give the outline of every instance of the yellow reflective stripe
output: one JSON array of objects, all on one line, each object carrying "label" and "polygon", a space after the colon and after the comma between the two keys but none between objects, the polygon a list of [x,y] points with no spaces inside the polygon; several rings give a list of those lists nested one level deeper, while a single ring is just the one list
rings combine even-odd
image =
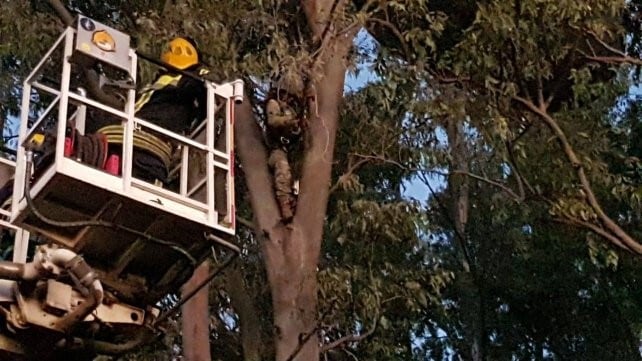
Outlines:
[{"label": "yellow reflective stripe", "polygon": [[170,76],[172,75],[162,75],[162,76],[158,78],[154,84],[151,86],[156,90],[161,89],[168,85],[171,85],[176,86],[180,80],[182,76],[183,75]]},{"label": "yellow reflective stripe", "polygon": [[179,82],[182,76],[180,75],[176,75],[174,76],[165,74],[161,76],[150,86],[144,88],[140,98],[136,101],[135,106],[135,111],[139,111],[150,99],[154,91],[162,89],[169,85],[176,86]]},{"label": "yellow reflective stripe", "polygon": [[151,97],[151,96],[154,91],[153,90],[149,90],[141,95],[141,97],[136,101],[135,106],[135,112],[137,112],[148,102]]}]

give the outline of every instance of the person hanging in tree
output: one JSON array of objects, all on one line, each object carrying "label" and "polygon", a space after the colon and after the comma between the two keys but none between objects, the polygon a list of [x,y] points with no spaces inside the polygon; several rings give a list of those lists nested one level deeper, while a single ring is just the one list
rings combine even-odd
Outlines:
[{"label": "person hanging in tree", "polygon": [[279,89],[273,89],[268,93],[265,104],[266,124],[266,134],[267,142],[270,152],[268,164],[273,174],[275,193],[283,221],[288,222],[292,219],[296,205],[295,183],[291,164],[296,164],[299,156],[302,152],[302,135],[305,124],[304,109],[299,99],[286,91]]}]

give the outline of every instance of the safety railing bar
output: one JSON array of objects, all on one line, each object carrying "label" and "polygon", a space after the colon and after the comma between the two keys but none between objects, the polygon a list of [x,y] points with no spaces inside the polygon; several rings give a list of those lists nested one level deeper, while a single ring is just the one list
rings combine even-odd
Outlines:
[{"label": "safety railing bar", "polygon": [[[216,214],[217,214],[215,205],[217,200],[215,190],[215,177],[214,156],[211,152],[205,155],[206,169],[206,196],[208,208],[208,220],[213,223],[217,218]],[[211,83],[206,83],[207,95],[207,103],[206,110],[207,114],[206,119],[206,145],[212,149],[215,149],[215,127],[216,111],[215,90]]]},{"label": "safety railing bar", "polygon": [[30,129],[27,129],[27,134],[31,134],[44,120],[49,114],[54,107],[56,106],[60,99],[60,95],[58,94],[54,99],[50,105],[46,108],[38,119],[32,126]]},{"label": "safety railing bar", "polygon": [[[132,179],[133,163],[134,133],[135,125],[134,121],[135,113],[136,94],[134,89],[129,89],[127,93],[127,101],[125,107],[126,118],[125,119],[123,131],[122,155],[121,164],[123,185],[126,192],[130,189]],[[131,60],[130,63],[131,67],[129,72],[132,79],[136,79],[137,75],[137,63],[138,59],[135,53],[130,48],[129,55]]]},{"label": "safety railing bar", "polygon": [[69,60],[73,52],[74,39],[68,28],[67,35],[65,38],[60,86],[60,98],[58,110],[58,121],[56,127],[56,134],[57,138],[55,140],[55,162],[58,163],[63,159],[64,155],[65,134],[67,127],[70,88],[71,72],[71,65]]},{"label": "safety railing bar", "polygon": [[15,168],[16,166],[16,162],[12,160],[2,157],[0,157],[0,163],[8,165]]},{"label": "safety railing bar", "polygon": [[129,188],[133,179],[132,175],[133,167],[133,143],[134,125],[130,122],[126,121],[123,125],[123,138],[122,147],[121,170],[122,173],[123,187],[126,192]]},{"label": "safety railing bar", "polygon": [[59,37],[54,44],[49,50],[43,57],[41,61],[37,64],[33,71],[29,74],[25,80],[26,83],[32,83],[33,78],[38,75],[42,71],[41,67],[43,67],[45,63],[49,60],[49,58],[61,43],[63,39],[67,36],[69,32],[73,33],[74,29],[68,27]]},{"label": "safety railing bar", "polygon": [[[68,97],[76,101],[81,103],[81,105],[89,105],[112,114],[115,115],[124,120],[127,119],[127,113],[105,105],[96,101],[70,91]],[[54,95],[60,96],[60,91],[48,86],[41,84],[43,83],[35,82],[31,85],[40,90],[42,90]]]},{"label": "safety railing bar", "polygon": [[193,138],[203,130],[207,123],[207,120],[203,120],[190,134],[190,137]]},{"label": "safety railing bar", "polygon": [[205,145],[199,143],[184,136],[174,133],[154,124],[142,119],[136,117],[135,121],[137,125],[141,125],[145,128],[148,128],[154,131],[167,136],[181,143],[203,151],[209,152],[213,152],[214,150]]},{"label": "safety railing bar", "polygon": [[[190,196],[194,193],[196,189],[200,188],[207,180],[207,176],[204,176],[203,178],[196,183],[196,185],[187,192],[187,195]],[[213,163],[215,168],[216,167],[229,172],[229,168],[228,165],[215,161]]]},{"label": "safety railing bar", "polygon": [[207,178],[205,177],[203,177],[200,181],[195,184],[186,194],[189,198],[190,197],[200,188],[207,182]]},{"label": "safety railing bar", "polygon": [[168,174],[168,179],[171,179],[181,170],[182,166],[181,164],[178,164],[171,169]]},{"label": "safety railing bar", "polygon": [[39,82],[36,81],[30,84],[37,89],[42,90],[51,94],[59,96],[60,95],[60,91],[54,88],[43,84]]},{"label": "safety railing bar", "polygon": [[210,82],[213,88],[213,90],[214,94],[226,99],[232,98],[233,94],[233,85],[230,83],[218,84],[211,82]]},{"label": "safety railing bar", "polygon": [[234,149],[233,145],[234,141],[234,103],[230,103],[228,108],[226,110],[226,151],[229,155],[228,164],[229,164],[229,168],[226,179],[226,182],[228,186],[227,193],[227,211],[228,219],[232,225],[232,228],[235,228],[236,221],[235,206],[235,188],[234,169],[235,165],[234,158]]},{"label": "safety railing bar", "polygon": [[144,181],[132,177],[131,182],[132,186],[142,189],[157,196],[163,197],[175,202],[180,203],[186,206],[191,207],[195,210],[203,212],[207,212],[207,205],[201,202],[182,196],[177,193],[158,187]]},{"label": "safety railing bar", "polygon": [[216,157],[219,157],[225,159],[227,161],[229,161],[230,158],[228,154],[225,153],[215,149],[214,148],[213,152]]},{"label": "safety railing bar", "polygon": [[9,228],[16,230],[19,230],[20,228],[10,223],[9,221],[0,219],[0,226],[6,227]]},{"label": "safety railing bar", "polygon": [[189,147],[182,147],[181,152],[181,171],[179,183],[180,191],[180,195],[185,196],[187,192],[188,182],[188,174],[189,152]]},{"label": "safety railing bar", "polygon": [[[31,84],[25,81],[23,84],[21,104],[20,125],[21,125],[18,130],[19,135],[18,140],[19,147],[18,145],[16,152],[16,160],[18,161],[24,159],[25,155],[25,149],[20,144],[26,139],[27,133],[27,125],[29,121],[29,112],[24,110],[28,110],[31,99],[31,92],[33,88]],[[26,171],[26,167],[25,162],[21,162],[16,165],[16,168],[14,174],[14,185],[11,208],[11,219],[15,218],[19,209],[19,200],[24,198],[24,183]]]},{"label": "safety railing bar", "polygon": [[74,92],[70,92],[68,97],[74,100],[94,107],[112,114],[115,115],[124,120],[128,117],[127,113],[105,105],[101,103],[78,94]]},{"label": "safety railing bar", "polygon": [[215,168],[219,168],[224,170],[229,171],[229,165],[221,162],[215,161],[213,161],[213,165]]},{"label": "safety railing bar", "polygon": [[[173,177],[181,170],[182,166],[181,164],[174,166],[169,172],[168,178],[172,178]],[[223,160],[229,161],[229,157],[228,155],[217,150],[212,151],[214,152],[215,157],[219,157],[225,159]],[[230,168],[229,167],[226,163],[215,161],[215,166],[228,170]]]},{"label": "safety railing bar", "polygon": [[[182,166],[181,164],[175,166],[171,169],[169,173],[168,178],[172,178],[174,176],[181,170]],[[221,168],[225,170],[229,170],[229,165],[226,163],[220,162],[215,160],[214,162],[214,166]],[[224,158],[227,161],[229,157],[225,154],[219,151],[215,150],[213,152],[216,157]]]}]

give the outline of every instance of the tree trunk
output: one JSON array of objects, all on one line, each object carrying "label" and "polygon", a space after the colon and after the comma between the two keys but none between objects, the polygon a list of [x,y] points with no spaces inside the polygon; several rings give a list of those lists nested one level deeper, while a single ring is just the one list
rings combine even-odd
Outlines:
[{"label": "tree trunk", "polygon": [[[211,360],[210,352],[209,333],[209,326],[210,324],[208,302],[208,286],[204,286],[202,290],[197,293],[187,302],[182,307],[182,331],[183,353],[185,361],[207,361]],[[186,294],[207,278],[210,268],[210,261],[206,261],[198,267],[197,267],[191,279],[182,287],[182,294]]]},{"label": "tree trunk", "polygon": [[317,360],[319,351],[316,324],[317,312],[317,288],[316,271],[300,269],[299,265],[288,265],[274,276],[272,291],[276,345],[276,360]]},{"label": "tree trunk", "polygon": [[[468,148],[466,143],[464,123],[465,115],[465,108],[462,104],[459,108],[462,112],[450,117],[446,125],[447,136],[451,151],[451,170],[457,172],[449,177],[449,191],[452,198],[451,207],[452,217],[455,229],[460,258],[463,270],[462,274],[467,280],[463,283],[465,287],[470,287],[472,292],[465,292],[463,297],[462,308],[463,315],[469,328],[468,332],[470,343],[470,360],[475,361],[481,361],[485,358],[484,354],[485,322],[484,318],[483,295],[478,280],[478,269],[472,263],[467,247],[466,227],[469,214],[469,196],[470,190],[469,179],[466,174],[469,170],[468,159]],[[450,97],[458,97],[456,93]]]},{"label": "tree trunk", "polygon": [[258,313],[254,300],[258,292],[254,292],[246,286],[242,268],[237,266],[230,269],[226,274],[227,279],[226,286],[230,296],[231,302],[239,318],[239,327],[241,335],[241,344],[244,361],[258,361],[262,360],[263,343],[262,326],[261,319]]},{"label": "tree trunk", "polygon": [[249,101],[237,106],[235,132],[238,154],[244,170],[253,212],[257,236],[261,242],[272,298],[274,318],[274,341],[277,361],[319,361],[319,341],[317,335],[317,270],[326,212],[338,119],[338,110],[343,97],[344,80],[347,67],[346,59],[358,28],[344,29],[345,24],[332,23],[332,12],[339,14],[344,10],[345,1],[323,0],[302,0],[301,4],[313,35],[312,41],[321,48],[318,57],[308,66],[316,72],[308,90],[313,97],[308,103],[308,126],[305,131],[306,145],[301,169],[300,188],[295,214],[291,223],[286,225],[281,220],[267,163],[267,152],[260,129],[254,119]]}]

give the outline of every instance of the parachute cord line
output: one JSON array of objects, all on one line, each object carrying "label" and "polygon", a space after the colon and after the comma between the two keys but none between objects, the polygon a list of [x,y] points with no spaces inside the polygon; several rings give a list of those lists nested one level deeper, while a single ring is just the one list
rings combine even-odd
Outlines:
[{"label": "parachute cord line", "polygon": [[31,169],[33,165],[33,152],[28,150],[27,155],[24,192],[27,204],[35,216],[41,221],[52,226],[64,228],[91,227],[100,227],[111,228],[132,234],[142,238],[150,242],[165,246],[170,248],[176,252],[179,253],[189,260],[191,266],[193,267],[197,264],[197,260],[188,252],[183,248],[177,244],[160,239],[143,232],[116,223],[100,220],[68,221],[60,221],[49,218],[40,212],[35,205],[30,194],[31,186],[30,188]]}]

